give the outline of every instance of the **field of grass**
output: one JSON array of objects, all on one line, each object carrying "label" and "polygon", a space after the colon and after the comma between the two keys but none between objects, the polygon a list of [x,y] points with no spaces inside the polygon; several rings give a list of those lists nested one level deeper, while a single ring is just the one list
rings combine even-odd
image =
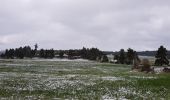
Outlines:
[{"label": "field of grass", "polygon": [[131,66],[123,65],[117,65],[104,63],[100,63],[91,61],[78,60],[73,61],[61,60],[63,61],[57,60],[20,60],[17,59],[13,60],[0,60],[0,100],[33,100],[38,100],[36,99],[43,100],[63,100],[67,99],[68,100],[72,99],[77,100],[123,100],[129,100],[127,99],[134,100],[166,100],[170,99],[170,74],[160,73],[162,74],[148,74],[136,72],[131,72]]}]

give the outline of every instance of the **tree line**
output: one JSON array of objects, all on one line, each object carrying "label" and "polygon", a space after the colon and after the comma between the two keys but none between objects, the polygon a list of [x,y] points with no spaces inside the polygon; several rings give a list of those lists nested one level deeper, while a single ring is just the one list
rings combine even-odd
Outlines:
[{"label": "tree line", "polygon": [[13,49],[14,48],[10,49],[6,49],[5,52],[0,55],[2,57],[0,58],[12,59],[17,58],[21,59],[26,58],[31,58],[35,57],[44,58],[53,58],[55,57],[62,58],[66,57],[64,55],[68,55],[66,56],[68,59],[75,59],[80,58],[92,60],[102,59],[103,62],[109,61],[108,60],[104,54],[97,48],[87,48],[83,47],[82,49],[78,49],[62,50],[47,49],[43,49],[37,50],[38,46],[37,44],[36,44],[34,49],[33,50],[30,46],[26,46]]},{"label": "tree line", "polygon": [[[87,48],[83,47],[82,49],[78,49],[62,50],[47,49],[43,49],[37,50],[38,46],[39,45],[35,44],[33,50],[30,46],[26,46],[13,49],[6,49],[5,52],[0,55],[2,57],[0,58],[12,59],[17,58],[22,59],[26,57],[27,58],[39,57],[40,58],[55,58],[53,57],[63,58],[65,57],[69,59],[75,59],[80,58],[92,60],[96,60],[102,62],[107,62],[109,61],[107,56],[102,51],[97,48]],[[127,64],[129,65],[134,64],[135,60],[136,61],[140,62],[140,60],[138,56],[138,53],[134,50],[130,48],[126,51],[123,49],[122,49],[118,52],[114,54],[114,61],[118,64]],[[156,52],[155,56],[156,60],[155,61],[155,65],[168,65],[169,63],[168,56],[168,52],[166,48],[162,46],[160,46]]]}]

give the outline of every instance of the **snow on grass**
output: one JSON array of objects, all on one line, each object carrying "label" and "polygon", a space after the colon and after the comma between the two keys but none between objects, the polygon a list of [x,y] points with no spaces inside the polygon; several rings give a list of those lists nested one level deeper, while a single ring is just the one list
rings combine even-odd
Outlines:
[{"label": "snow on grass", "polygon": [[45,88],[51,89],[55,89],[60,88],[65,89],[71,87],[75,87],[77,88],[82,86],[86,86],[90,85],[91,86],[95,84],[93,81],[91,81],[85,77],[81,75],[69,74],[70,75],[57,76],[53,77],[49,77],[41,82],[47,87]]},{"label": "snow on grass", "polygon": [[[117,90],[117,94],[120,94],[121,96],[121,97],[125,98],[126,96],[131,95],[135,97],[139,97],[145,99],[147,99],[150,95],[151,97],[152,92],[148,90],[147,92],[146,90],[144,95],[142,92],[143,91],[137,90],[134,88],[132,88],[120,87],[118,91]],[[127,100],[126,98],[125,100]]]},{"label": "snow on grass", "polygon": [[[117,88],[119,89],[112,90],[108,90],[106,94],[105,92],[105,95],[102,96],[102,100],[129,100],[139,98],[143,99],[141,100],[145,99],[143,100],[147,99],[151,97],[151,98],[155,98],[151,96],[153,95],[151,91],[149,91],[149,90],[144,93],[142,91],[138,90],[136,90],[135,88],[121,87]],[[133,95],[133,98],[132,97]]]},{"label": "snow on grass", "polygon": [[154,68],[154,72],[157,74],[159,74],[163,72],[164,67],[156,67],[158,68]]},{"label": "snow on grass", "polygon": [[[15,82],[14,84],[18,84],[18,86],[12,85],[12,87],[9,83],[9,87],[6,87],[9,89],[18,91],[25,90],[33,91],[39,89],[48,90],[59,89],[57,88],[66,89],[72,87],[74,87],[78,89],[83,89],[80,87],[88,86],[92,86],[96,84],[95,81],[98,80],[103,79],[101,80],[113,81],[124,80],[124,79],[119,77],[115,77],[109,76],[101,77],[94,75],[86,75],[74,74],[70,74],[59,76],[47,74],[43,73],[44,74],[27,73],[20,73],[6,72],[2,72],[4,73],[0,73],[0,80],[8,80],[11,82]],[[24,83],[20,83],[20,80],[23,80]],[[13,80],[9,80],[10,79],[15,79]],[[23,87],[22,84],[25,84]],[[3,84],[2,81],[1,84]],[[12,84],[14,83],[10,83]]]},{"label": "snow on grass", "polygon": [[72,61],[70,62],[75,61],[84,62],[88,62],[90,60],[80,59],[61,59],[57,58],[49,59],[45,59],[33,58],[35,59],[30,59],[30,61],[64,61],[62,62],[68,61]]},{"label": "snow on grass", "polygon": [[1,72],[0,75],[0,79],[3,78],[1,79],[5,78],[9,77],[9,78],[18,76],[20,74],[13,72]]},{"label": "snow on grass", "polygon": [[144,79],[157,79],[157,77],[147,76],[128,76],[131,78]]},{"label": "snow on grass", "polygon": [[101,77],[102,80],[113,81],[126,80],[124,78],[111,76],[107,76],[105,77]]},{"label": "snow on grass", "polygon": [[8,64],[2,63],[4,64],[1,63],[0,65],[8,66],[8,67],[12,66],[16,67],[17,66],[33,66],[35,64]]},{"label": "snow on grass", "polygon": [[102,100],[118,100],[116,98],[112,97],[111,97],[107,94],[102,96]]},{"label": "snow on grass", "polygon": [[[162,73],[164,68],[165,68],[165,67],[155,67],[154,70],[155,73],[158,74]],[[169,68],[170,70],[170,67],[166,67],[167,68]]]},{"label": "snow on grass", "polygon": [[[157,96],[157,93],[154,94],[149,90],[153,88],[144,90],[144,93],[142,88],[138,88],[138,84],[135,82],[139,79],[155,79],[158,77],[153,77],[153,75],[144,76],[137,73],[131,74],[122,72],[128,72],[131,70],[128,66],[126,67],[114,65],[101,64],[96,62],[88,61],[75,60],[67,61],[59,61],[55,59],[49,61],[45,59],[29,60],[11,60],[11,62],[0,62],[0,69],[1,67],[0,76],[0,92],[6,92],[8,97],[3,99],[9,99],[14,98],[22,100],[23,99],[44,99],[49,97],[51,99],[64,99],[68,98],[79,99],[91,99],[93,100],[97,98],[101,100],[126,100],[129,96],[131,99],[136,98],[136,99],[140,98],[142,99],[151,96]],[[0,99],[2,99],[4,95],[0,94]],[[21,94],[26,92],[26,94],[21,95]],[[126,79],[127,76],[131,77]],[[133,87],[129,86],[133,84]],[[142,81],[144,80],[139,80]],[[155,87],[158,88],[160,87]],[[39,92],[36,91],[41,91]]]},{"label": "snow on grass", "polygon": [[[7,73],[0,73],[0,80],[8,80],[13,84],[13,82],[15,82],[14,84],[18,84],[17,88],[15,85],[6,84],[6,85],[10,85],[9,86],[5,88],[9,88],[8,89],[19,91],[17,90],[26,90],[33,91],[38,89],[47,90],[51,90],[60,88],[62,89],[66,89],[71,87],[75,87],[81,89],[78,87],[87,86],[91,86],[96,84],[91,80],[89,80],[89,76],[85,76],[77,74],[71,74],[59,76],[47,74],[42,74],[26,73],[22,73],[18,74],[14,73],[9,73],[5,72]],[[23,80],[24,83],[20,83],[20,80]],[[25,85],[21,87],[22,84],[26,84]],[[10,79],[16,79],[13,81]],[[3,84],[2,81],[1,84]]]}]

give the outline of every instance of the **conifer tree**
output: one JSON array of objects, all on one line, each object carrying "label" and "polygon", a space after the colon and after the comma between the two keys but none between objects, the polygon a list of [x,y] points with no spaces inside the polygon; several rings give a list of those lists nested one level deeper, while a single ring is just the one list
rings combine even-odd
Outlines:
[{"label": "conifer tree", "polygon": [[155,57],[156,57],[155,64],[156,65],[160,66],[159,65],[161,66],[164,65],[168,65],[169,63],[167,56],[167,52],[166,48],[165,48],[162,46],[161,45],[159,49],[158,47],[158,50]]}]

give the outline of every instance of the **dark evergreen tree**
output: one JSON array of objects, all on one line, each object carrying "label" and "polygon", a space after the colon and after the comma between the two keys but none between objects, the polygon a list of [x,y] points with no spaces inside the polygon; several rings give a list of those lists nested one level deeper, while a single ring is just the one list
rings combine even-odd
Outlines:
[{"label": "dark evergreen tree", "polygon": [[23,54],[24,52],[24,57],[28,57],[31,58],[32,57],[31,48],[30,46],[25,46],[22,50]]},{"label": "dark evergreen tree", "polygon": [[18,57],[21,59],[25,58],[24,57],[24,51],[22,47],[21,46],[18,50]]},{"label": "dark evergreen tree", "polygon": [[38,46],[37,42],[34,46],[35,47],[34,51],[35,49],[37,52]]},{"label": "dark evergreen tree", "polygon": [[19,58],[19,49],[17,47],[15,50],[15,57]]},{"label": "dark evergreen tree", "polygon": [[121,49],[119,53],[119,60],[120,64],[124,64],[126,60],[126,57],[124,49]]},{"label": "dark evergreen tree", "polygon": [[126,63],[129,64],[133,64],[133,60],[134,60],[135,53],[133,49],[129,48],[127,51],[127,58]]},{"label": "dark evergreen tree", "polygon": [[84,46],[83,48],[80,52],[81,57],[85,59],[89,58],[88,57],[87,54],[88,52],[86,48]]},{"label": "dark evergreen tree", "polygon": [[50,58],[54,58],[55,56],[55,51],[52,49],[50,49],[49,52],[49,56]]},{"label": "dark evergreen tree", "polygon": [[37,43],[33,46],[35,47],[33,51],[32,49],[32,55],[35,56],[37,55],[38,44]]},{"label": "dark evergreen tree", "polygon": [[59,52],[59,58],[63,58],[64,57],[64,53],[61,49]]},{"label": "dark evergreen tree", "polygon": [[46,49],[44,53],[44,58],[48,58],[49,56],[49,51]]},{"label": "dark evergreen tree", "polygon": [[9,52],[9,58],[14,59],[15,50],[14,49],[10,49]]},{"label": "dark evergreen tree", "polygon": [[5,54],[5,58],[9,58],[8,57],[9,54],[8,49],[6,49],[5,52],[4,56]]},{"label": "dark evergreen tree", "polygon": [[165,48],[162,46],[161,45],[159,49],[158,47],[158,50],[155,57],[156,57],[155,65],[161,66],[164,65],[168,65],[169,63],[167,56],[167,52],[166,48]]},{"label": "dark evergreen tree", "polygon": [[5,51],[5,58],[7,58],[8,60],[9,56],[9,50],[7,48]]},{"label": "dark evergreen tree", "polygon": [[35,50],[31,50],[31,58],[36,56],[36,51]]},{"label": "dark evergreen tree", "polygon": [[1,58],[5,58],[5,54],[3,52],[0,56]]},{"label": "dark evergreen tree", "polygon": [[45,57],[45,53],[44,49],[41,49],[39,55],[42,59],[43,58]]}]

